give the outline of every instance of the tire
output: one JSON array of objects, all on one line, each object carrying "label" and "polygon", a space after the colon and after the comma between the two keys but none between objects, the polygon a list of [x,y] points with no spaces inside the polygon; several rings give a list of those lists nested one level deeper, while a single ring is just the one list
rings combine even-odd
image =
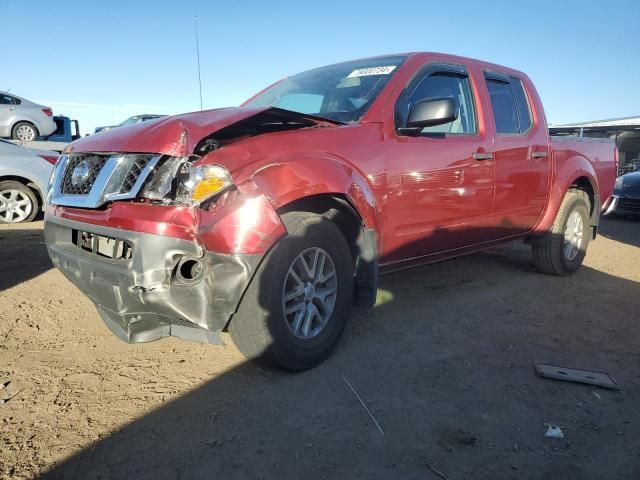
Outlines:
[{"label": "tire", "polygon": [[19,122],[12,128],[12,137],[14,140],[25,141],[34,141],[39,135],[38,129],[32,124],[28,122]]},{"label": "tire", "polygon": [[[257,271],[230,323],[229,332],[238,349],[249,359],[267,365],[291,371],[303,371],[318,365],[330,355],[342,334],[349,316],[353,298],[354,263],[349,245],[338,227],[328,219],[320,215],[304,212],[288,212],[282,218],[288,232],[265,257]],[[313,258],[317,258],[314,277],[320,279],[316,282],[301,270],[302,262],[313,267]],[[285,302],[285,294],[294,294],[304,286],[300,294]],[[323,296],[334,288],[336,293]],[[284,306],[293,312],[286,315]],[[305,308],[295,308],[304,302]],[[316,287],[307,287],[312,283]],[[330,273],[333,267],[334,275]]]},{"label": "tire", "polygon": [[[537,270],[544,273],[562,276],[568,275],[576,271],[581,265],[585,257],[591,233],[590,220],[590,201],[585,191],[572,189],[565,195],[551,230],[540,242],[533,245],[532,250],[533,262]],[[579,239],[576,224],[578,220],[582,226]],[[568,247],[568,243],[574,245]]]},{"label": "tire", "polygon": [[0,184],[0,223],[24,223],[33,221],[39,211],[40,204],[35,192],[25,185],[16,181],[2,181]]}]

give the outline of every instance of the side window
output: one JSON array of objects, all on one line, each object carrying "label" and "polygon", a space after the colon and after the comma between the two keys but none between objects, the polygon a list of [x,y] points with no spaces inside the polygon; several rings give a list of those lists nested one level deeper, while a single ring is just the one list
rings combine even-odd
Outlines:
[{"label": "side window", "polygon": [[488,79],[487,82],[497,133],[502,134],[516,134],[520,133],[515,103],[510,84],[502,81]]},{"label": "side window", "polygon": [[511,87],[514,97],[519,120],[520,134],[525,132],[532,126],[532,119],[530,105],[521,80],[517,78],[511,77]]},{"label": "side window", "polygon": [[530,105],[522,81],[514,77],[504,77],[505,81],[491,78],[487,78],[487,86],[489,91],[492,108],[496,125],[496,131],[500,134],[521,134],[526,132],[532,125],[532,117]]},{"label": "side window", "polygon": [[13,97],[11,97],[7,95],[0,95],[0,104],[10,105],[13,104]]},{"label": "side window", "polygon": [[454,121],[446,124],[423,128],[422,133],[470,134],[476,133],[476,123],[474,103],[468,77],[452,73],[434,73],[425,78],[410,94],[408,110],[418,101],[428,98],[437,98],[448,97],[455,100],[458,106],[458,118]]}]

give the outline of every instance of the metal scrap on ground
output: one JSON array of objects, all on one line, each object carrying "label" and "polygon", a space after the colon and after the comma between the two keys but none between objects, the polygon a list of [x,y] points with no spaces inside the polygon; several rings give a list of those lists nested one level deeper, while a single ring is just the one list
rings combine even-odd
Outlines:
[{"label": "metal scrap on ground", "polygon": [[610,389],[617,390],[621,388],[608,373],[588,371],[538,363],[535,366],[536,373],[542,377],[588,384]]},{"label": "metal scrap on ground", "polygon": [[437,469],[430,464],[427,464],[427,466],[433,473],[439,477],[444,480],[449,480],[449,478],[448,476]]},{"label": "metal scrap on ground", "polygon": [[384,431],[383,430],[375,418],[370,410],[366,405],[354,388],[346,378],[343,374],[342,377],[347,386],[349,387],[361,404],[369,416],[375,424],[382,435],[384,435]]},{"label": "metal scrap on ground", "polygon": [[19,393],[20,389],[21,390],[17,383],[11,380],[10,377],[4,377],[0,379],[0,404],[6,403]]}]

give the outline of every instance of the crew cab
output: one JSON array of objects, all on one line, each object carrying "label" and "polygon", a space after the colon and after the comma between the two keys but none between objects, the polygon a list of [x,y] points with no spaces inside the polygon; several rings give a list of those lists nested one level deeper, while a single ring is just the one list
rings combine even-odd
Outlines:
[{"label": "crew cab", "polygon": [[240,106],[162,118],[84,138],[70,144],[59,159],[49,187],[45,234],[51,261],[95,303],[99,315],[116,336],[127,342],[146,342],[169,336],[216,344],[226,330],[246,357],[291,370],[310,369],[328,356],[342,334],[352,303],[374,305],[379,274],[475,252],[518,238],[532,245],[533,263],[542,273],[569,275],[581,266],[590,239],[595,237],[602,207],[613,192],[618,154],[612,142],[592,139],[550,138],[541,102],[530,79],[519,71],[476,60],[434,53],[411,53],[356,60],[307,71],[275,83]]}]

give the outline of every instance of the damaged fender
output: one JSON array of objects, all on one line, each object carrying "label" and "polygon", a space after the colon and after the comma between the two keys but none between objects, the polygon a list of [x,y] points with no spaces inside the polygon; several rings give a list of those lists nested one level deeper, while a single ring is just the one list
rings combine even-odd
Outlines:
[{"label": "damaged fender", "polygon": [[365,227],[379,232],[381,220],[380,215],[373,192],[363,175],[348,164],[335,157],[325,154],[313,153],[297,156],[294,151],[290,158],[284,158],[280,161],[262,168],[252,177],[253,181],[262,192],[279,208],[301,198],[321,194],[333,194],[344,195],[362,219]]},{"label": "damaged fender", "polygon": [[[131,343],[154,341],[167,336],[175,336],[188,340],[210,343],[220,343],[219,333],[227,324],[265,253],[286,231],[275,211],[263,195],[249,196],[239,195],[222,209],[210,212],[200,211],[192,216],[191,232],[187,233],[188,214],[179,215],[182,225],[165,225],[164,229],[182,233],[181,238],[158,234],[158,223],[140,223],[137,230],[92,225],[69,218],[46,215],[45,236],[51,261],[73,283],[94,302],[103,321],[121,340]],[[116,239],[129,245],[133,253],[130,258],[108,258],[97,246],[105,239]],[[83,233],[95,247],[87,248],[79,245],[77,240]],[[136,205],[128,204],[128,211],[134,209]],[[139,205],[142,211],[149,206]],[[150,232],[140,231],[146,227]]]}]

